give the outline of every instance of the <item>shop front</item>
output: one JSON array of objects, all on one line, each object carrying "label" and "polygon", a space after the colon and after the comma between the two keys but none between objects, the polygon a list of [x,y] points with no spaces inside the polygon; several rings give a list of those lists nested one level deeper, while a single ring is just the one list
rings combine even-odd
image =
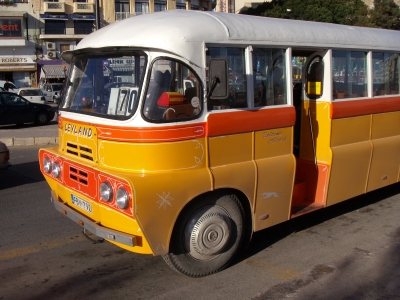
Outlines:
[{"label": "shop front", "polygon": [[37,67],[34,59],[36,59],[34,46],[33,46],[28,43],[26,38],[27,32],[26,24],[27,16],[26,12],[14,12],[0,11],[0,81],[5,81],[6,79],[14,83],[18,87],[33,87],[37,86]]},{"label": "shop front", "polygon": [[39,83],[40,86],[46,83],[63,83],[68,73],[68,65],[65,61],[61,60],[38,60],[37,63],[38,65]]},{"label": "shop front", "polygon": [[30,56],[10,56],[6,55],[4,56],[0,55],[0,81],[4,81],[7,79],[12,82],[18,87],[37,87],[37,68],[36,64]]}]

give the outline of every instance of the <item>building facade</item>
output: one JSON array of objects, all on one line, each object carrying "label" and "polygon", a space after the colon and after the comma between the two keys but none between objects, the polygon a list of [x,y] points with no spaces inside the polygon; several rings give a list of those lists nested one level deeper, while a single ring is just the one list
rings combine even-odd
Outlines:
[{"label": "building facade", "polygon": [[32,15],[32,6],[25,0],[8,1],[0,1],[0,80],[3,81],[7,79],[11,81],[18,86],[35,86],[37,79],[36,49],[36,43],[34,39],[34,32],[32,28],[35,21]]},{"label": "building facade", "polygon": [[8,79],[13,82],[19,87],[27,86],[36,87],[46,82],[60,82],[64,80],[67,67],[65,62],[61,60],[61,52],[68,50],[73,50],[81,39],[94,31],[111,23],[142,14],[175,9],[198,10],[212,10],[212,0],[0,0],[0,80]]}]

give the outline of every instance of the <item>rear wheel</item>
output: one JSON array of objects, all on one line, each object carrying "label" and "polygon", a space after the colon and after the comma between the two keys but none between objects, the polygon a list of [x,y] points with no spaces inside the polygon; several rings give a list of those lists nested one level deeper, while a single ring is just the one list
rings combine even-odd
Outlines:
[{"label": "rear wheel", "polygon": [[190,277],[201,277],[215,273],[225,268],[229,263],[240,248],[244,234],[244,214],[242,205],[236,195],[218,192],[207,195],[188,205],[181,214],[174,229],[170,245],[170,253],[163,255],[164,259],[168,265],[178,272]]},{"label": "rear wheel", "polygon": [[50,118],[47,112],[43,111],[41,111],[37,114],[36,119],[36,124],[39,125],[44,125],[49,123],[50,122]]}]

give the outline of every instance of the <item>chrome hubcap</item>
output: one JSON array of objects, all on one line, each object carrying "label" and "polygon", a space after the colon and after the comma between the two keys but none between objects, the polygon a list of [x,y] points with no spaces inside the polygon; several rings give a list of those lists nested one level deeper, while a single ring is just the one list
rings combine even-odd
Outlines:
[{"label": "chrome hubcap", "polygon": [[194,258],[198,260],[210,260],[223,251],[229,240],[232,225],[231,224],[230,218],[226,211],[217,206],[209,206],[201,209],[195,213],[189,221],[185,229],[185,243],[188,253]]}]

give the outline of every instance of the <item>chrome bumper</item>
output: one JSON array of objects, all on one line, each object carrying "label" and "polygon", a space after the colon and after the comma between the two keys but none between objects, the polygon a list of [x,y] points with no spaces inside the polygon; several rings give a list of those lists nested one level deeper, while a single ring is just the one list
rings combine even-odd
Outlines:
[{"label": "chrome bumper", "polygon": [[64,203],[59,201],[54,191],[51,191],[51,201],[53,202],[55,209],[62,213],[85,229],[89,231],[97,236],[105,239],[110,240],[129,246],[136,246],[137,244],[136,237],[131,235],[122,233],[114,230],[103,227],[85,217],[69,207]]}]

